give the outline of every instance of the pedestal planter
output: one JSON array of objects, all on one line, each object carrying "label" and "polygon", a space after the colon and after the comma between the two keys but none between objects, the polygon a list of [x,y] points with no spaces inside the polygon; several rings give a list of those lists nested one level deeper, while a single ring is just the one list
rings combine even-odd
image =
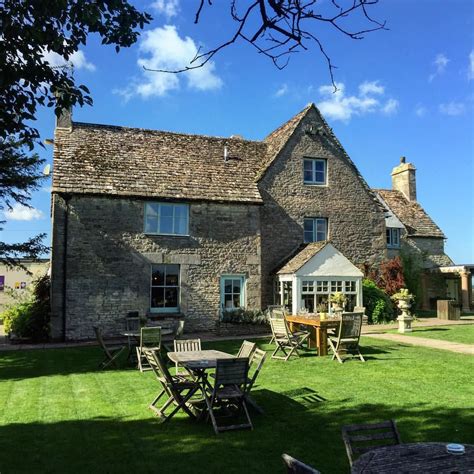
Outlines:
[{"label": "pedestal planter", "polygon": [[411,307],[411,299],[398,299],[398,306],[402,312],[400,316],[398,316],[397,320],[399,324],[398,332],[401,333],[412,332],[412,328],[411,326],[413,319],[409,311]]}]

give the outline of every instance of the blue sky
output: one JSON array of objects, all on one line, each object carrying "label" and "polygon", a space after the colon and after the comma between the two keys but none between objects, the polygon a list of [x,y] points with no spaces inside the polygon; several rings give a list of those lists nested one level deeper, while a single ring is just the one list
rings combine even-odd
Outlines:
[{"label": "blue sky", "polygon": [[[73,120],[222,136],[239,134],[249,139],[261,139],[312,101],[317,104],[347,151],[371,187],[391,188],[390,172],[403,155],[417,167],[418,200],[448,237],[446,251],[456,263],[474,263],[474,54],[473,35],[474,2],[467,0],[383,0],[371,11],[376,18],[387,21],[388,30],[370,33],[360,42],[326,30],[320,32],[327,51],[336,67],[335,78],[340,91],[332,95],[328,70],[323,58],[314,46],[307,52],[294,55],[286,68],[280,71],[247,44],[238,44],[225,49],[204,69],[178,76],[144,72],[141,66],[177,68],[192,56],[197,45],[211,47],[226,39],[234,27],[228,16],[228,1],[223,0],[206,9],[199,25],[193,23],[196,0],[152,0],[134,2],[139,8],[150,12],[154,18],[137,44],[116,54],[113,48],[100,45],[97,38],[91,37],[88,45],[74,58],[76,79],[90,88],[95,106],[74,109]],[[33,195],[34,210],[17,209],[11,214],[7,214],[2,239],[9,242],[23,240],[40,232],[47,232],[49,244],[50,182],[46,181],[42,189]],[[43,139],[53,137],[54,117],[51,108],[39,111],[37,124]],[[51,163],[52,148],[38,152]],[[61,59],[50,55],[46,58],[55,65]],[[323,0],[322,5],[330,6],[329,0]]]}]

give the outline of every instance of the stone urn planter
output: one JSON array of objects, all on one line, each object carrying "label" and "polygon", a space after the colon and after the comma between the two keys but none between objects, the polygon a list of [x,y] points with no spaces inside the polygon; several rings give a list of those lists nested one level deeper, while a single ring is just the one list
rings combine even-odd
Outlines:
[{"label": "stone urn planter", "polygon": [[412,332],[412,328],[411,325],[414,318],[412,316],[409,310],[411,308],[414,297],[406,289],[402,289],[397,293],[392,296],[392,300],[396,301],[397,305],[401,312],[397,319],[399,325],[398,332],[401,333]]}]

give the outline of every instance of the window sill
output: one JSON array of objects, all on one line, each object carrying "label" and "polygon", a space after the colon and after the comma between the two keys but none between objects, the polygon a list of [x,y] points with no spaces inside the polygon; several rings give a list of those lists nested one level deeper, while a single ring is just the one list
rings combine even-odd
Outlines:
[{"label": "window sill", "polygon": [[190,237],[190,234],[168,234],[158,233],[144,232],[143,231],[144,235],[155,236],[174,237]]},{"label": "window sill", "polygon": [[327,183],[317,183],[304,182],[302,183],[306,186],[319,187],[329,187]]}]

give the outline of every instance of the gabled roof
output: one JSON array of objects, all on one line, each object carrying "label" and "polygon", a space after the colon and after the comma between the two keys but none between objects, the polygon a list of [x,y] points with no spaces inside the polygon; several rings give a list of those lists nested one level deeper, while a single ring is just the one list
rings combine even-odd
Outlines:
[{"label": "gabled roof", "polygon": [[279,274],[294,274],[313,257],[329,243],[326,241],[321,241],[319,242],[307,243],[297,249],[295,253],[290,256],[280,269],[276,269],[274,273]]},{"label": "gabled roof", "polygon": [[[165,132],[122,127],[80,123],[74,122],[72,131],[56,129],[52,192],[66,192],[160,198],[261,203],[261,198],[254,178],[266,152],[265,143],[234,138],[223,138]],[[227,147],[228,159],[224,160],[224,148]]]},{"label": "gabled roof", "polygon": [[403,224],[407,230],[408,236],[419,237],[431,237],[446,238],[444,234],[438,226],[433,221],[420,205],[416,202],[407,200],[403,194],[399,191],[391,190],[376,189],[375,191],[380,195],[393,212]]}]

